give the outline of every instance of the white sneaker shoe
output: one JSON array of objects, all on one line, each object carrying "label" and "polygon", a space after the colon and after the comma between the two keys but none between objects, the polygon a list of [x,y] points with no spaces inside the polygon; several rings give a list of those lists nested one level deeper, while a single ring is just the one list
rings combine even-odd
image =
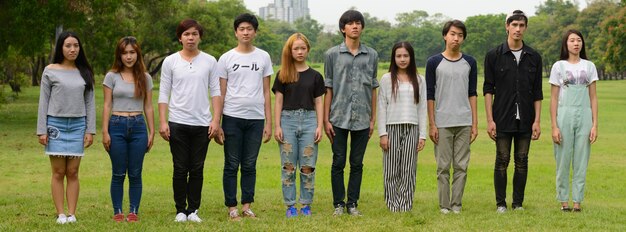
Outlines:
[{"label": "white sneaker shoe", "polygon": [[507,210],[507,208],[503,206],[499,206],[499,208],[498,206],[496,212],[501,214],[506,212]]},{"label": "white sneaker shoe", "polygon": [[450,210],[445,208],[441,208],[440,211],[440,213],[445,215],[450,213]]},{"label": "white sneaker shoe", "polygon": [[186,222],[188,219],[187,215],[181,212],[182,213],[178,213],[175,218],[175,222]]},{"label": "white sneaker shoe", "polygon": [[195,210],[195,211],[188,215],[187,218],[188,221],[197,222],[199,223],[203,221],[202,220],[198,215],[197,216],[198,210]]},{"label": "white sneaker shoe", "polygon": [[67,223],[67,216],[64,214],[59,214],[56,220],[56,223],[59,224],[63,224]]},{"label": "white sneaker shoe", "polygon": [[66,222],[69,223],[73,223],[77,222],[77,220],[75,216],[76,215],[69,215],[71,216],[67,217]]}]

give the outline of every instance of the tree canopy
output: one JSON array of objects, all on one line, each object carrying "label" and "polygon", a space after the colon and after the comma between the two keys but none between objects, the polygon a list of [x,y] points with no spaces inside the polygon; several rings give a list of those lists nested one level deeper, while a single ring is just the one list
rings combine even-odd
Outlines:
[{"label": "tree canopy", "polygon": [[[197,0],[166,0],[160,1],[136,0],[0,0],[0,19],[4,22],[0,27],[0,84],[17,83],[19,78],[29,77],[31,85],[37,85],[43,69],[51,59],[55,36],[63,30],[75,31],[81,37],[86,54],[96,73],[103,74],[110,68],[116,43],[122,37],[131,35],[137,38],[141,45],[148,70],[152,76],[158,75],[163,58],[179,50],[180,46],[175,35],[175,29],[179,22],[186,18],[196,19],[204,28],[205,32],[199,48],[217,57],[236,45],[232,23],[237,15],[249,11],[241,0],[219,0],[215,1]],[[626,0],[590,0],[586,8],[579,10],[576,1],[562,0],[546,0],[536,8],[536,15],[530,18],[524,41],[541,53],[544,58],[544,71],[549,70],[551,64],[558,60],[560,43],[563,33],[570,28],[579,29],[584,34],[589,58],[596,63],[601,75],[612,72],[622,76],[626,73]],[[364,12],[366,25],[361,42],[378,51],[380,61],[389,62],[393,43],[407,41],[413,45],[418,66],[424,66],[428,57],[443,51],[444,45],[441,33],[443,24],[452,18],[441,14],[417,10],[397,13],[395,25]],[[324,30],[324,26],[310,18],[302,18],[291,24],[274,20],[261,20],[255,45],[269,52],[273,62],[279,65],[282,48],[288,36],[295,32],[301,32],[309,38],[312,46],[309,62],[324,62],[324,51],[344,40],[335,24],[332,30]],[[474,15],[466,19],[467,37],[461,51],[475,57],[479,63],[483,63],[484,55],[488,50],[505,41],[504,14]]]}]

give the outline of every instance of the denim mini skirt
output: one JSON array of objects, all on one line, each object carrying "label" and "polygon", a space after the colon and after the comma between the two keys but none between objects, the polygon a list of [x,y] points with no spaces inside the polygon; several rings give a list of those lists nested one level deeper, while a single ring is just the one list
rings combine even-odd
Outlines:
[{"label": "denim mini skirt", "polygon": [[47,116],[47,127],[48,143],[45,149],[45,154],[52,156],[59,156],[80,157],[84,156],[84,138],[86,130],[86,121],[85,117],[61,117]]}]

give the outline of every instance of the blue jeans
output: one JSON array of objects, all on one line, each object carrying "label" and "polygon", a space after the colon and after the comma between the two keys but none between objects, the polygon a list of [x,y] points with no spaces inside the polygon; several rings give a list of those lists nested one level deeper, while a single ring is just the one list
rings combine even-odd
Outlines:
[{"label": "blue jeans", "polygon": [[228,208],[237,206],[237,177],[239,168],[241,165],[241,203],[245,204],[254,202],[254,198],[256,177],[256,164],[262,139],[264,126],[264,120],[242,119],[223,115],[222,126],[225,135],[224,152],[223,189],[225,197],[225,204]]},{"label": "blue jeans", "polygon": [[112,175],[110,188],[110,192],[113,205],[114,213],[122,213],[122,207],[124,183],[126,173],[128,173],[129,185],[130,212],[134,213],[138,213],[142,192],[142,169],[144,157],[147,150],[148,139],[145,121],[143,115],[132,116],[128,117],[112,115],[109,121],[109,133],[111,140],[109,154],[112,166]]},{"label": "blue jeans", "polygon": [[[333,203],[334,207],[356,207],[360,196],[360,189],[362,180],[363,164],[363,160],[369,137],[369,129],[353,131],[333,126],[335,134],[332,145],[333,157],[331,172],[331,182],[333,194]],[[351,138],[349,163],[350,161],[350,170],[347,194],[347,202],[344,202],[346,193],[344,181],[344,169],[346,165],[347,153],[347,144],[348,134]]]},{"label": "blue jeans", "polygon": [[282,187],[284,203],[289,206],[296,204],[296,189],[295,185],[296,173],[296,166],[301,169],[304,167],[310,167],[312,172],[308,173],[300,172],[300,197],[299,202],[302,204],[311,204],[314,193],[315,173],[314,171],[318,154],[318,146],[315,142],[315,131],[317,127],[317,116],[315,111],[309,110],[283,110],[281,113],[281,126],[285,143],[279,144],[281,154],[282,172]]}]

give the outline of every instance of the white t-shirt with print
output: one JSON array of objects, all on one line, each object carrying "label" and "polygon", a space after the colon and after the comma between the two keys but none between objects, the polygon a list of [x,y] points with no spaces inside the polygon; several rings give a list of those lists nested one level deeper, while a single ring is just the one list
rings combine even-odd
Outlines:
[{"label": "white t-shirt with print", "polygon": [[598,80],[598,76],[596,68],[594,64],[590,61],[583,59],[581,59],[578,63],[574,64],[570,63],[565,60],[560,60],[554,63],[552,67],[550,76],[549,83],[556,86],[559,86],[561,89],[559,96],[559,100],[562,96],[563,92],[563,88],[572,85],[589,85],[594,82]]},{"label": "white t-shirt with print", "polygon": [[263,82],[264,78],[269,78],[273,73],[272,65],[270,57],[268,53],[261,49],[256,48],[251,53],[241,53],[233,49],[225,53],[219,58],[217,74],[220,78],[227,80],[227,87],[224,102],[223,114],[233,117],[245,119],[265,119],[264,108]]}]

